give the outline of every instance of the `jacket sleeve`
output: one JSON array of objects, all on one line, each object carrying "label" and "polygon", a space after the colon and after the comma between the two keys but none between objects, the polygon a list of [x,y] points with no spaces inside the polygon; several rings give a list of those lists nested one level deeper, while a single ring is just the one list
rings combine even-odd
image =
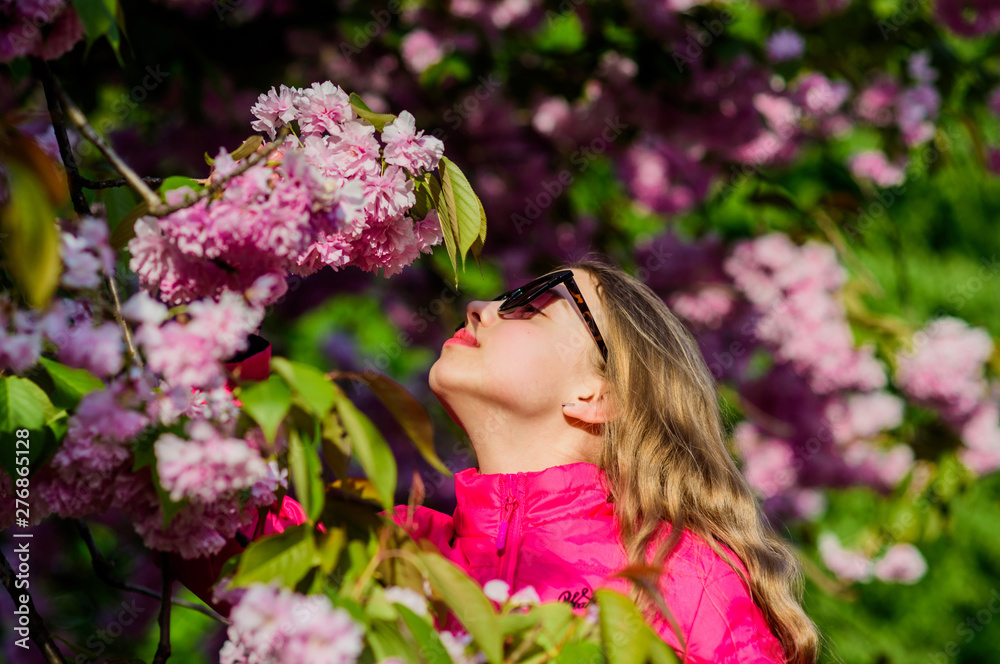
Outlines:
[{"label": "jacket sleeve", "polygon": [[[700,546],[678,551],[679,556],[672,557],[660,582],[660,589],[686,641],[689,662],[693,664],[787,664],[781,644],[771,632],[762,611],[753,601],[747,586],[736,572],[703,542]],[[653,626],[662,639],[681,654],[679,641],[668,619],[658,617]],[[727,554],[738,561],[735,555],[726,549]]]}]

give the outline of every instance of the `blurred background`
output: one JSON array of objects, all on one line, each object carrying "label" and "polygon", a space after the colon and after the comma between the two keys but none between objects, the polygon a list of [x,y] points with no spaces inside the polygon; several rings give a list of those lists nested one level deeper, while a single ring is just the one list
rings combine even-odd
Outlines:
[{"label": "blurred background", "polygon": [[[45,20],[32,22],[24,3],[0,3],[0,115],[58,157],[42,91],[22,57],[27,49],[46,49],[54,72],[94,125],[142,176],[208,176],[204,155],[235,148],[251,134],[251,105],[272,87],[330,80],[381,112],[410,111],[469,177],[489,216],[481,267],[469,260],[456,288],[447,255],[441,247],[390,279],[353,268],[289,280],[289,293],[270,310],[261,331],[277,354],[330,370],[379,370],[404,384],[431,412],[439,455],[454,472],[475,465],[474,454],[427,387],[427,371],[471,299],[489,297],[594,250],[648,283],[689,327],[716,378],[733,451],[776,528],[799,547],[806,571],[805,606],[823,634],[823,663],[988,662],[1000,651],[1000,358],[995,341],[1000,335],[1000,4],[986,0],[737,0],[730,2],[647,0],[305,2],[301,0],[121,0],[119,55],[105,37],[89,43],[70,4],[37,2]],[[69,523],[51,519],[36,531],[54,546],[32,563],[47,570],[34,599],[51,630],[84,661],[131,661],[156,649],[156,600],[118,594],[93,578],[86,550]],[[350,394],[374,418],[396,449],[400,472],[398,503],[405,503],[414,470],[422,473],[428,506],[449,513],[454,509],[453,482],[424,463],[371,393]],[[158,575],[127,522],[112,515],[91,525],[106,556],[135,583],[155,587]],[[173,658],[186,662],[216,662],[224,629],[199,613],[178,609],[173,615]],[[120,187],[95,195],[113,226],[138,200]],[[87,142],[73,140],[84,176],[97,180],[116,176]],[[6,622],[0,624],[8,661],[35,661],[13,646]],[[136,622],[122,628],[122,608],[132,607]],[[0,610],[13,610],[5,593]]]}]

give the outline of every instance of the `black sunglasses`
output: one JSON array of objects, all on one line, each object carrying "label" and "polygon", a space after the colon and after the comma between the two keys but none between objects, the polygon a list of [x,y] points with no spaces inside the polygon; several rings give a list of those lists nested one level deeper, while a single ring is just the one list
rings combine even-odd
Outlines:
[{"label": "black sunglasses", "polygon": [[[520,287],[510,290],[495,297],[492,301],[504,300],[503,304],[499,307],[498,312],[503,313],[526,305],[554,287],[561,283],[565,283],[602,354],[606,362],[608,354],[607,347],[579,287],[575,281],[572,270],[564,270],[539,277]],[[465,320],[455,330],[465,327]]]}]

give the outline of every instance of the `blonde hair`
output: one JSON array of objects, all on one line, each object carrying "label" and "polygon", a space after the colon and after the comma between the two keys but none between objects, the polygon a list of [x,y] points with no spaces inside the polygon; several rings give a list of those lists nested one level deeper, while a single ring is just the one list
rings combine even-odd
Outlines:
[{"label": "blonde hair", "polygon": [[[598,325],[609,350],[606,364],[595,344],[590,344],[594,369],[607,383],[616,415],[604,425],[603,443],[596,464],[605,471],[621,530],[621,542],[630,564],[660,566],[679,544],[685,528],[698,535],[743,578],[772,631],[783,646],[789,664],[815,664],[820,634],[800,605],[803,588],[802,569],[793,549],[767,525],[758,501],[726,447],[715,382],[693,337],[660,297],[638,279],[607,263],[586,259],[563,264],[559,269],[582,269],[593,277],[602,306]],[[631,597],[648,617],[653,606],[652,597],[633,581]],[[649,562],[645,553],[665,520],[671,524],[670,533]],[[749,580],[720,547],[721,542],[737,555],[748,570]]]}]

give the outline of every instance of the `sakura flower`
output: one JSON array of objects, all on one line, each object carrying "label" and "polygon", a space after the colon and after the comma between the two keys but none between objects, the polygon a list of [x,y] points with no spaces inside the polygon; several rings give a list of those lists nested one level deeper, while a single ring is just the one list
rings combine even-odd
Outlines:
[{"label": "sakura flower", "polygon": [[432,170],[436,168],[443,154],[444,146],[441,140],[431,136],[424,136],[423,130],[416,131],[414,116],[407,111],[402,111],[393,122],[386,125],[382,134],[382,139],[385,144],[385,157],[386,163],[403,167],[408,171],[415,174],[423,170]]},{"label": "sakura flower", "polygon": [[329,81],[321,83],[314,83],[308,88],[296,92],[294,102],[299,111],[298,119],[300,128],[303,135],[324,133],[335,134],[339,133],[341,123],[356,117],[348,95],[343,89]]},{"label": "sakura flower", "polygon": [[191,440],[185,440],[173,434],[165,433],[154,444],[160,483],[174,501],[188,498],[208,503],[213,502],[222,494],[229,493],[251,486],[269,472],[261,455],[243,440],[223,437],[207,422],[194,420],[187,426]]},{"label": "sakura flower", "polygon": [[398,217],[416,203],[412,180],[407,179],[403,170],[398,166],[388,166],[383,174],[369,177],[365,183],[365,212],[378,220],[386,220]]},{"label": "sakura flower", "polygon": [[873,570],[875,577],[883,581],[910,584],[916,583],[923,577],[927,570],[927,563],[917,548],[910,543],[894,544],[874,565]]},{"label": "sakura flower", "polygon": [[434,34],[422,29],[418,29],[409,33],[403,38],[400,48],[400,52],[404,62],[415,73],[419,74],[435,64],[441,61],[444,56],[445,52],[441,42]]},{"label": "sakura flower", "polygon": [[874,563],[860,552],[852,551],[844,548],[836,535],[830,532],[823,532],[819,537],[818,544],[820,555],[827,567],[839,578],[846,581],[855,581],[868,582],[874,577]]},{"label": "sakura flower", "polygon": [[901,185],[905,180],[905,173],[902,167],[890,163],[886,158],[885,154],[878,150],[869,150],[856,153],[849,158],[848,165],[853,176],[857,179],[871,182],[882,188]]},{"label": "sakura flower", "polygon": [[297,110],[294,104],[295,96],[299,91],[282,84],[277,92],[273,86],[267,93],[260,95],[256,103],[251,107],[251,111],[258,119],[251,123],[251,127],[257,131],[266,131],[273,141],[276,136],[276,130],[289,123],[297,117]]}]

